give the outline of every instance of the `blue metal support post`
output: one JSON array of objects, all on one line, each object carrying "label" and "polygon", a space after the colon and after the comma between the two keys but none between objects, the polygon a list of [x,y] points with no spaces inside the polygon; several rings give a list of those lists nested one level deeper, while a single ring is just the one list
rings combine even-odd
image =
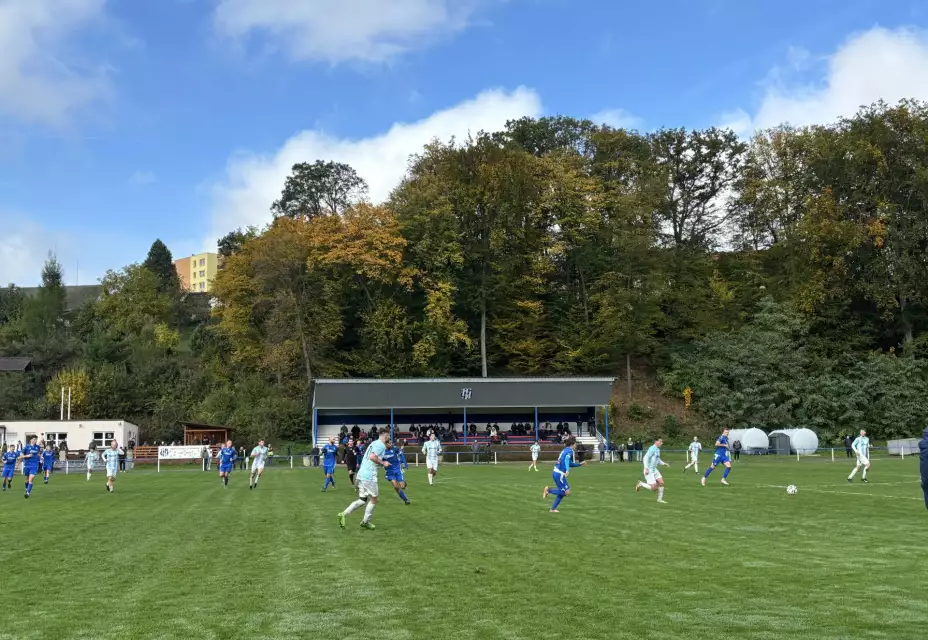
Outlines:
[{"label": "blue metal support post", "polygon": [[538,441],[539,439],[539,422],[538,409],[536,406],[534,409],[535,432],[535,440]]},{"label": "blue metal support post", "polygon": [[390,410],[390,438],[392,442],[395,442],[394,435],[394,410],[392,407]]},{"label": "blue metal support post", "polygon": [[609,439],[609,407],[607,404],[604,408],[605,430],[606,444],[609,444],[610,440]]},{"label": "blue metal support post", "polygon": [[467,442],[468,427],[467,412],[466,406],[463,408],[464,412],[464,444],[468,443]]},{"label": "blue metal support post", "polygon": [[314,408],[313,411],[313,446],[315,447],[318,441],[318,409]]}]

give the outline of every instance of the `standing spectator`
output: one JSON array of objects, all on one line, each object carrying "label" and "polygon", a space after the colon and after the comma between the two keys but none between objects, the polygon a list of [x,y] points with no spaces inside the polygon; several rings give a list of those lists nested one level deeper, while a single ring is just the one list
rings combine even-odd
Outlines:
[{"label": "standing spectator", "polygon": [[472,452],[473,456],[473,463],[474,465],[478,464],[479,460],[479,454],[480,446],[478,442],[474,440],[471,445]]},{"label": "standing spectator", "polygon": [[844,444],[846,452],[846,457],[849,458],[855,457],[852,448],[853,440],[850,435],[845,435],[844,440]]},{"label": "standing spectator", "polygon": [[118,451],[118,457],[119,471],[126,473],[126,460],[127,456],[125,448],[120,446],[117,451]]},{"label": "standing spectator", "polygon": [[356,424],[352,427],[351,432],[351,434],[354,440],[358,443],[360,435],[361,430],[357,424]]},{"label": "standing spectator", "polygon": [[626,455],[629,462],[633,461],[634,453],[634,443],[632,439],[633,438],[629,438],[626,445]]},{"label": "standing spectator", "polygon": [[736,461],[740,460],[740,454],[742,446],[739,440],[736,440],[732,445],[732,450],[734,454],[734,460]]},{"label": "standing spectator", "polygon": [[643,444],[640,437],[634,444],[636,460],[640,462],[643,460],[642,454],[643,456]]},{"label": "standing spectator", "polygon": [[923,439],[919,442],[920,456],[920,466],[921,484],[925,500],[926,508],[928,508],[928,428],[923,433]]},{"label": "standing spectator", "polygon": [[241,446],[238,454],[239,456],[239,470],[246,470],[246,463],[249,457],[244,446]]},{"label": "standing spectator", "polygon": [[202,465],[203,471],[205,472],[209,471],[210,451],[208,446],[203,446],[201,451]]}]

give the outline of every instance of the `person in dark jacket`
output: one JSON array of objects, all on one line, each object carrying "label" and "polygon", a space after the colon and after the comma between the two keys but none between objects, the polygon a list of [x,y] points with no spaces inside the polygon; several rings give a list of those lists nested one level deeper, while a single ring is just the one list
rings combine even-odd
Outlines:
[{"label": "person in dark jacket", "polygon": [[920,467],[921,483],[926,505],[926,509],[928,509],[928,429],[924,429],[923,438],[919,443],[920,455]]},{"label": "person in dark jacket", "polygon": [[846,435],[844,439],[844,444],[846,452],[846,457],[849,458],[855,457],[852,450],[853,439],[850,435]]}]

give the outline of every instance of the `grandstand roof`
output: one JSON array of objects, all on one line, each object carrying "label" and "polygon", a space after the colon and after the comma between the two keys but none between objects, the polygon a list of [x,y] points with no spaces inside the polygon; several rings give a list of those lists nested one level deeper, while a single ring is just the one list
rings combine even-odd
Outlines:
[{"label": "grandstand roof", "polygon": [[32,359],[27,357],[0,357],[0,372],[14,372],[23,373],[28,371],[32,365]]},{"label": "grandstand roof", "polygon": [[615,378],[608,377],[588,378],[468,378],[444,379],[317,379],[313,394],[313,408],[318,409],[447,409],[461,407],[475,408],[590,407],[607,405],[610,401],[611,391]]}]

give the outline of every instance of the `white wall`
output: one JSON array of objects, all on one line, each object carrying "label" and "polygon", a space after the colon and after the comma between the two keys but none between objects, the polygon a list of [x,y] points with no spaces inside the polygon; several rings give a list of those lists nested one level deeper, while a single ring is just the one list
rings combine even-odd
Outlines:
[{"label": "white wall", "polygon": [[6,440],[8,444],[21,441],[25,444],[28,435],[34,434],[38,436],[40,440],[44,439],[48,440],[47,434],[64,434],[69,450],[86,450],[96,433],[112,433],[114,437],[122,447],[130,440],[138,441],[139,427],[126,421],[110,421],[76,420],[71,421],[0,421],[0,427],[6,427]]}]

